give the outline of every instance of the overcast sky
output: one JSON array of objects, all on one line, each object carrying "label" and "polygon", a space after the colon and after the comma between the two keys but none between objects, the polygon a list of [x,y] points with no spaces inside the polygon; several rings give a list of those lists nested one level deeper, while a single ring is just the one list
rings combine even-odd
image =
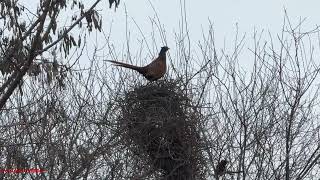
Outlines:
[{"label": "overcast sky", "polygon": [[[190,30],[196,34],[200,27],[208,25],[208,19],[212,20],[214,23],[216,31],[219,34],[228,36],[228,33],[233,32],[236,23],[238,23],[241,30],[246,32],[251,31],[255,27],[262,29],[269,29],[276,32],[280,29],[283,20],[284,10],[286,8],[290,17],[293,20],[298,20],[300,17],[307,18],[307,26],[313,26],[320,23],[319,13],[320,1],[318,0],[235,0],[201,0],[197,1],[193,0],[186,0],[187,17]],[[177,29],[177,23],[180,17],[180,0],[141,0],[137,1],[121,0],[121,4],[116,16],[123,16],[123,10],[126,6],[129,15],[141,24],[148,21],[148,16],[153,16],[154,12],[150,6],[150,2],[154,5],[161,20],[168,30]]]},{"label": "overcast sky", "polygon": [[[114,44],[118,52],[122,52],[126,43],[126,14],[128,18],[128,27],[131,37],[130,48],[133,52],[139,49],[137,45],[142,38],[142,32],[148,42],[151,43],[152,26],[150,22],[150,18],[154,17],[156,11],[162,24],[165,29],[169,47],[171,48],[171,52],[175,51],[174,33],[179,30],[179,23],[181,20],[181,4],[185,3],[188,26],[192,49],[196,51],[198,42],[202,37],[202,30],[208,30],[209,20],[213,23],[215,32],[216,42],[218,48],[228,47],[232,47],[235,36],[236,28],[236,23],[238,27],[240,36],[246,33],[246,44],[250,46],[254,29],[261,31],[269,32],[274,36],[281,33],[281,28],[283,24],[284,14],[284,9],[286,9],[292,24],[297,24],[300,19],[307,18],[302,27],[306,30],[310,30],[320,24],[320,0],[121,0],[117,10],[112,9],[108,9],[108,0],[103,0],[97,7],[103,17],[103,29],[107,34],[112,26],[110,42]],[[152,52],[149,52],[149,56],[153,55],[157,55],[157,51],[165,44],[160,41],[160,36],[156,35],[159,47],[153,47]],[[92,33],[88,40],[94,43],[98,42],[101,46],[105,43],[105,39],[96,38]],[[83,1],[89,6],[94,0]],[[244,57],[250,51],[243,51]],[[33,5],[27,0],[29,6]],[[140,31],[137,27],[135,23],[140,27]],[[154,11],[152,7],[156,7]],[[318,39],[314,39],[315,43]]]},{"label": "overcast sky", "polygon": [[[201,31],[208,28],[209,20],[213,22],[217,42],[217,46],[223,48],[224,45],[231,46],[235,37],[236,25],[237,23],[240,34],[246,33],[247,39],[251,39],[255,28],[258,31],[269,31],[275,36],[281,33],[281,29],[284,17],[284,10],[287,10],[289,18],[293,24],[297,24],[300,19],[307,18],[303,25],[305,30],[310,30],[320,24],[320,14],[319,10],[320,4],[320,0],[228,0],[185,0],[121,0],[119,8],[115,11],[109,9],[104,16],[104,29],[108,32],[112,21],[112,39],[116,46],[120,46],[125,44],[125,33],[126,15],[125,10],[127,11],[128,19],[128,25],[131,32],[131,41],[130,48],[135,49],[135,39],[141,39],[142,36],[135,24],[134,21],[138,24],[147,39],[151,41],[151,24],[149,18],[154,17],[155,13],[150,3],[155,7],[161,22],[165,26],[168,42],[168,46],[174,49],[174,32],[179,31],[179,22],[181,19],[180,11],[181,3],[185,2],[188,25],[190,32],[191,43],[195,46],[202,36]],[[164,44],[159,43],[159,48]],[[249,52],[243,51],[244,54]],[[102,3],[100,7],[104,6]]]}]

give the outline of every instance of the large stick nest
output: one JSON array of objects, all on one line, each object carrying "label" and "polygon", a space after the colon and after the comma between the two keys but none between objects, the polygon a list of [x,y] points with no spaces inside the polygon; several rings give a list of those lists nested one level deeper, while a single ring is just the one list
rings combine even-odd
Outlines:
[{"label": "large stick nest", "polygon": [[[188,180],[203,179],[204,169],[204,162],[201,150],[201,141],[199,133],[199,129],[200,115],[191,104],[189,98],[185,96],[185,92],[180,88],[176,82],[158,81],[143,86],[137,87],[132,91],[126,93],[120,104],[121,112],[120,116],[118,117],[119,129],[121,133],[122,140],[134,155],[136,159],[137,164],[133,165],[134,167],[138,166],[142,167],[144,172],[152,172],[152,177],[156,177],[155,172],[160,172],[161,179]],[[145,169],[147,167],[150,169]]]}]

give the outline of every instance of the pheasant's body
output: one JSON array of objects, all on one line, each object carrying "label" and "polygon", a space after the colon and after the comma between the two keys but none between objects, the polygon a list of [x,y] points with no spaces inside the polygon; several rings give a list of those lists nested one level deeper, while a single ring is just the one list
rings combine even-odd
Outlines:
[{"label": "pheasant's body", "polygon": [[108,60],[109,61],[113,63],[114,63],[115,66],[119,66],[135,70],[136,71],[143,75],[144,77],[150,81],[155,81],[163,77],[166,72],[166,52],[169,48],[165,46],[166,47],[162,47],[158,57],[149,64],[145,66],[141,67],[128,64],[116,61]]}]

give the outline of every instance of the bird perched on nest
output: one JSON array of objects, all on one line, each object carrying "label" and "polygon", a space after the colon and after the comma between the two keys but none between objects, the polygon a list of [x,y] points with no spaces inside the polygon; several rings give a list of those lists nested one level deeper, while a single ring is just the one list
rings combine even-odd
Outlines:
[{"label": "bird perched on nest", "polygon": [[138,72],[144,76],[144,77],[150,81],[155,81],[163,77],[166,72],[166,52],[170,49],[166,46],[162,47],[159,54],[157,58],[153,60],[150,64],[147,65],[142,67],[138,66],[136,66],[120,62],[111,60],[106,60],[115,64],[113,64],[113,65],[127,68],[132,69]]}]

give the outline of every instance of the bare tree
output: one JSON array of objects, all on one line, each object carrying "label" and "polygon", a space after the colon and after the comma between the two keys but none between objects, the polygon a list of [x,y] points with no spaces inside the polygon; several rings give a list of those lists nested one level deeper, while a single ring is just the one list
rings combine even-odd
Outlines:
[{"label": "bare tree", "polygon": [[[1,110],[16,88],[23,83],[23,78],[30,69],[35,77],[41,69],[50,69],[51,73],[58,73],[58,62],[55,60],[48,65],[48,58],[46,52],[55,47],[64,52],[65,56],[69,55],[71,48],[80,46],[82,37],[79,36],[76,43],[76,37],[69,34],[71,30],[77,27],[81,28],[83,18],[87,23],[87,28],[90,32],[94,28],[101,31],[101,19],[95,8],[101,0],[95,1],[87,10],[81,1],[51,0],[40,0],[37,7],[34,12],[25,8],[23,4],[18,1],[5,0],[0,2],[0,18],[4,26],[0,29],[1,41],[0,48],[1,46],[1,63],[0,68],[3,76],[3,81],[0,90],[0,108]],[[62,26],[57,21],[61,12],[65,8],[70,8],[70,10],[77,8],[79,12],[74,14],[69,26]],[[114,2],[117,8],[120,0],[109,0],[110,8]],[[39,63],[36,60],[37,58],[41,58]],[[27,16],[30,19],[26,20]]]},{"label": "bare tree", "polygon": [[[319,123],[318,116],[319,88],[316,83],[319,78],[320,65],[315,59],[319,56],[316,52],[313,40],[316,39],[319,31],[318,27],[312,31],[301,32],[302,23],[294,27],[286,16],[282,34],[276,36],[276,41],[270,36],[269,42],[261,40],[264,34],[255,32],[254,37],[254,48],[249,49],[253,55],[253,69],[249,71],[241,70],[239,55],[244,46],[244,36],[237,39],[233,54],[229,55],[222,51],[221,57],[214,58],[213,65],[217,65],[212,72],[210,68],[206,72],[209,76],[208,81],[202,84],[208,84],[207,97],[210,108],[204,112],[208,115],[204,132],[207,139],[207,151],[212,170],[221,159],[226,159],[230,162],[225,176],[229,179],[314,179],[319,176],[319,167],[315,164],[319,162],[320,153],[319,148]],[[210,31],[205,45],[201,45],[203,56],[211,61],[210,57],[215,57],[215,47],[212,38],[214,34]]]},{"label": "bare tree", "polygon": [[[237,32],[232,52],[216,47],[213,24],[209,23],[209,31],[203,34],[203,40],[199,41],[198,47],[192,47],[187,23],[184,17],[186,12],[182,7],[181,28],[176,34],[176,47],[170,46],[169,59],[170,68],[165,80],[175,79],[182,84],[179,88],[187,99],[188,111],[197,112],[197,140],[201,139],[200,143],[204,161],[202,178],[211,179],[314,179],[319,177],[320,140],[319,131],[319,87],[317,83],[319,78],[319,64],[316,60],[319,52],[313,41],[316,37],[319,42],[319,28],[302,33],[303,22],[294,27],[286,16],[281,34],[276,36],[269,34],[254,32],[252,48],[246,48],[245,37]],[[90,61],[90,66],[85,68],[77,61],[69,66],[55,62],[55,53],[70,54],[70,48],[75,45],[79,46],[76,59],[84,54],[85,40],[76,40],[68,35],[68,29],[54,35],[54,18],[60,10],[45,10],[56,6],[51,1],[43,1],[36,17],[41,17],[47,11],[47,19],[36,18],[24,30],[19,23],[12,21],[13,26],[2,29],[2,37],[15,37],[2,42],[1,63],[0,69],[3,74],[1,90],[2,110],[0,116],[0,155],[1,169],[16,168],[42,168],[46,173],[30,174],[0,174],[1,178],[32,179],[124,179],[145,178],[156,179],[160,172],[136,160],[139,155],[121,141],[122,133],[119,129],[119,118],[123,104],[119,100],[136,88],[147,84],[141,77],[133,72],[112,68],[101,60],[109,59],[120,60],[115,57],[130,57],[128,61],[146,61],[144,57],[156,54],[159,47],[149,45],[148,43],[159,44],[158,39],[165,44],[166,34],[157,15],[151,21],[154,28],[149,41],[141,28],[141,48],[135,53],[131,52],[129,35],[124,51],[115,50],[110,40],[106,37],[108,57],[98,56],[98,49],[94,50],[93,57],[87,54]],[[95,27],[99,30],[100,26],[94,6],[87,11],[83,9],[71,26],[82,25],[80,18],[85,18],[88,24],[86,28]],[[245,49],[251,52],[251,68],[243,69],[241,54]],[[25,78],[22,86],[21,79],[27,72],[31,75],[30,79]],[[50,54],[48,50],[55,46],[59,47]],[[18,19],[13,16],[6,15],[6,19]],[[48,28],[49,30],[39,30],[40,26]],[[148,55],[140,53],[147,48]],[[264,35],[269,35],[268,40],[263,40]],[[18,86],[21,91],[13,91]],[[28,31],[28,36],[21,40]],[[45,40],[40,42],[40,46],[35,42]]]}]

